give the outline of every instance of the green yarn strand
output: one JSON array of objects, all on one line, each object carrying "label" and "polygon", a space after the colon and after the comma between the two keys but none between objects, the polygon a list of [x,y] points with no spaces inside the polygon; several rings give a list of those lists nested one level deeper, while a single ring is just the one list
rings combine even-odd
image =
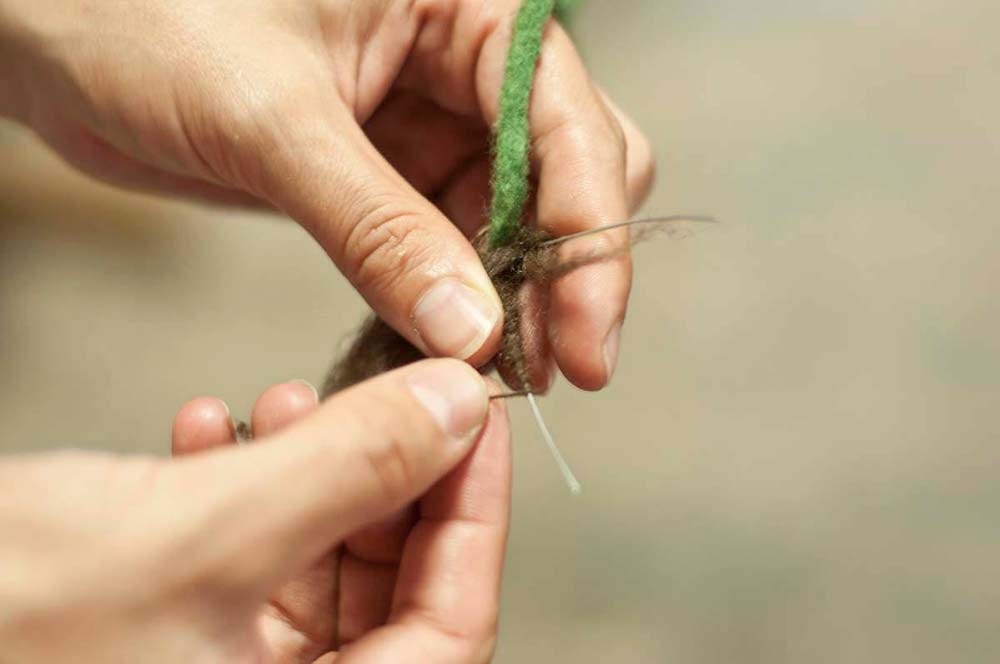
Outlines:
[{"label": "green yarn strand", "polygon": [[[490,216],[490,245],[494,247],[502,245],[512,237],[521,222],[529,192],[530,150],[529,103],[545,25],[556,5],[556,0],[524,0],[517,15],[508,52],[504,78],[500,95],[491,183],[493,192]],[[559,0],[560,5],[566,4],[567,0]]]}]

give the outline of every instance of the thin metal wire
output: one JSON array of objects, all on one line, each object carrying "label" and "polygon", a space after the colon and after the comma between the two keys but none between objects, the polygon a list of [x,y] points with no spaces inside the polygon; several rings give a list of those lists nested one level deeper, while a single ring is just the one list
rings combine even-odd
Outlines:
[{"label": "thin metal wire", "polygon": [[530,393],[526,391],[516,391],[514,392],[510,392],[493,395],[489,397],[489,400],[502,400],[526,396]]},{"label": "thin metal wire", "polygon": [[[514,391],[491,396],[489,400],[498,400],[509,399],[523,396],[527,399],[545,443],[548,448],[573,495],[579,495],[582,491],[582,487],[556,445],[553,437],[546,424],[533,394],[529,391]],[[560,244],[570,240],[622,227],[638,225],[667,224],[678,222],[713,223],[718,223],[717,219],[711,216],[694,214],[683,214],[656,217],[619,222],[586,230],[546,241],[537,245],[542,247]]]}]

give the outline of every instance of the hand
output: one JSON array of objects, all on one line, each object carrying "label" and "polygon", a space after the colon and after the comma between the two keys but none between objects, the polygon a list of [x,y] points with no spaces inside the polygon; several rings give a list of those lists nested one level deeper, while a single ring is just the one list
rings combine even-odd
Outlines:
[{"label": "hand", "polygon": [[0,463],[0,519],[4,524],[0,552],[0,634],[5,661],[144,662],[321,662],[356,663],[389,661],[478,662],[489,660],[495,640],[500,574],[509,515],[510,460],[505,416],[500,405],[487,406],[485,383],[472,369],[452,360],[431,360],[376,378],[316,407],[314,391],[301,384],[279,384],[263,394],[254,408],[253,423],[259,438],[249,445],[234,445],[227,409],[218,399],[198,399],[186,405],[176,417],[173,446],[179,460],[125,459],[77,452]]},{"label": "hand", "polygon": [[[117,184],[231,202],[265,202],[298,220],[319,242],[379,315],[428,355],[458,357],[479,365],[497,351],[502,316],[496,294],[467,239],[481,224],[488,196],[489,128],[494,122],[512,20],[518,0],[249,0],[96,0],[89,2],[0,0],[0,60],[6,61],[0,111],[23,119],[73,165]],[[652,179],[652,160],[646,139],[589,78],[567,34],[554,22],[546,32],[531,117],[537,177],[536,222],[557,236],[625,219],[645,197]],[[630,260],[624,256],[576,271],[556,281],[550,290],[546,338],[558,366],[577,386],[597,390],[613,373],[631,280]],[[587,253],[627,241],[626,230],[575,241],[576,248]]]}]

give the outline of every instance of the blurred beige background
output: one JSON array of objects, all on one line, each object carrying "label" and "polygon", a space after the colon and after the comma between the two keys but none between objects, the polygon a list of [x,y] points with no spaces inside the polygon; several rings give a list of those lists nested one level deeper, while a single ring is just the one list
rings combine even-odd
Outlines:
[{"label": "blurred beige background", "polygon": [[[522,404],[513,407],[516,424],[516,512],[510,547],[499,662],[994,662],[1000,645],[1000,242],[997,238],[1000,94],[1000,5],[990,0],[590,0],[576,28],[595,75],[647,129],[660,152],[660,181],[647,212],[708,211],[726,222],[682,242],[663,241],[638,248],[635,292],[619,371],[610,391],[589,396],[562,385],[542,405],[586,488],[581,498],[569,497]],[[165,453],[171,414],[185,399],[200,393],[220,394],[245,413],[255,394],[274,380],[320,377],[336,344],[358,321],[365,308],[307,237],[292,224],[119,194],[71,175],[23,133],[4,125],[0,138],[0,442],[4,452],[68,445]]]}]

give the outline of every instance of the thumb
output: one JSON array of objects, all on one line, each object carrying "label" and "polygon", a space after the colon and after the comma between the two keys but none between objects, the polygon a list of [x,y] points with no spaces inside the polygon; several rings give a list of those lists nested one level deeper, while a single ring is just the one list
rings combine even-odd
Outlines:
[{"label": "thumb", "polygon": [[214,478],[216,499],[205,506],[210,513],[205,521],[220,525],[215,539],[221,546],[208,573],[227,587],[268,591],[278,583],[313,562],[344,537],[412,502],[456,465],[469,452],[484,425],[488,408],[488,392],[483,378],[467,364],[454,360],[426,360],[372,379],[330,399],[300,423],[254,445],[233,448],[210,457],[198,471]]},{"label": "thumb", "polygon": [[416,191],[378,152],[343,105],[333,104],[311,122],[298,121],[282,135],[273,154],[266,155],[265,198],[295,219],[315,237],[343,273],[382,318],[427,355],[453,357],[479,364],[491,357],[499,342],[502,310],[498,296],[469,240],[432,204]]}]

